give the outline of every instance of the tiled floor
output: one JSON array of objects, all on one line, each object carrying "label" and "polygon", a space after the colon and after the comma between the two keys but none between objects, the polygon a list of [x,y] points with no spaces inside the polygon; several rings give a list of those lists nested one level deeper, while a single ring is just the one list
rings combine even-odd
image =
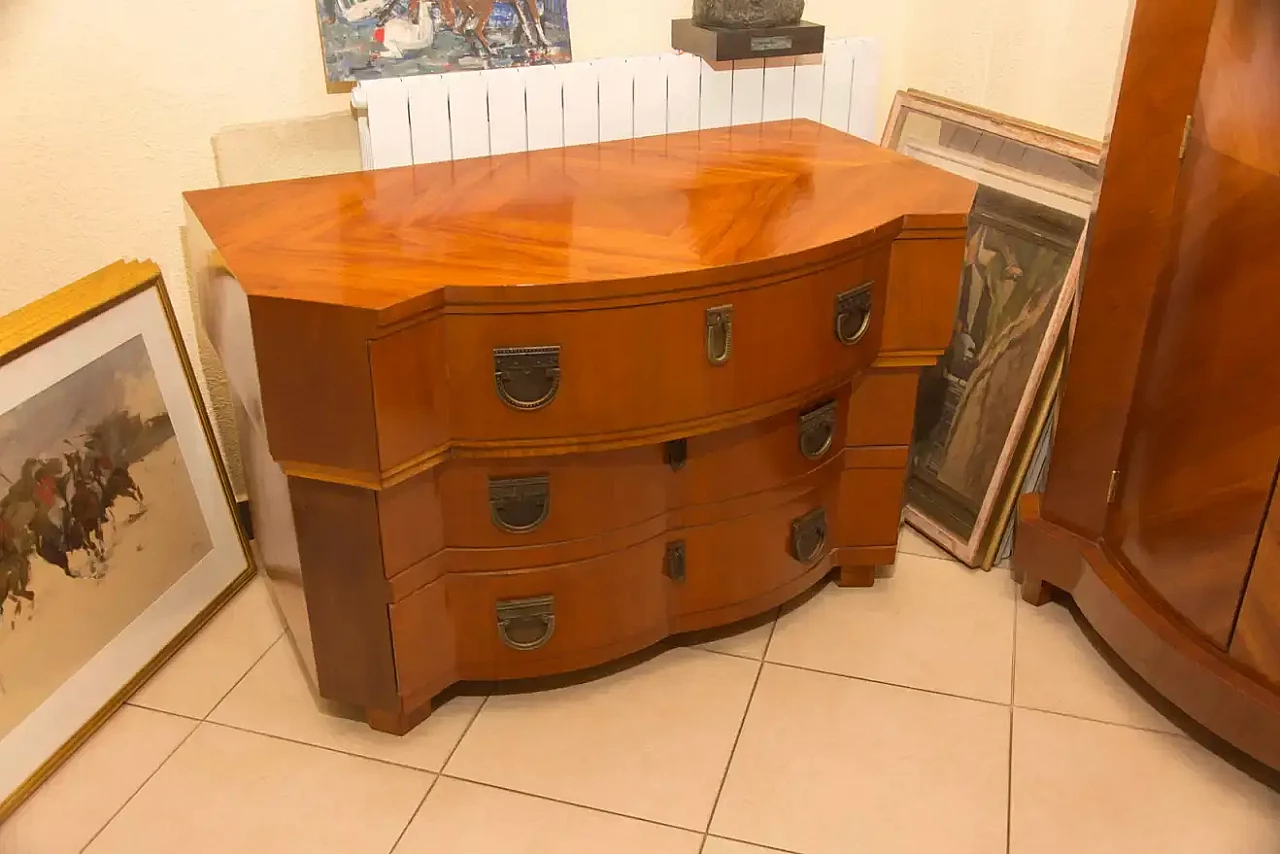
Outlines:
[{"label": "tiled floor", "polygon": [[0,830],[0,854],[196,852],[511,854],[759,854],[769,852],[1040,854],[1150,851],[1228,854],[1280,853],[1280,797],[1202,748],[1144,702],[1099,656],[1061,605],[1035,609],[1018,601],[1007,571],[970,573],[908,531],[894,573],[869,590],[827,589],[764,625],[700,646],[671,649],[637,666],[588,683],[531,694],[454,699],[405,739],[390,737],[318,711],[259,581],[245,590]]}]

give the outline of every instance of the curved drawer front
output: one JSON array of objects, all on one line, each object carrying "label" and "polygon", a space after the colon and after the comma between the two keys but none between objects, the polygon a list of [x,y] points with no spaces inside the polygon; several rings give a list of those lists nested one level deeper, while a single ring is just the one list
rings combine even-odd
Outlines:
[{"label": "curved drawer front", "polygon": [[[456,675],[445,682],[520,677],[570,671],[598,664],[652,644],[667,634],[666,582],[661,573],[663,540],[653,539],[621,552],[573,563],[528,570],[446,576],[389,607],[398,679],[402,693],[413,693],[437,675],[443,650],[452,645]],[[452,626],[452,637],[448,641],[439,634],[441,625]]]},{"label": "curved drawer front", "polygon": [[[672,633],[672,624],[683,616],[760,600],[821,564],[834,546],[834,500],[841,470],[833,466],[819,474],[826,483],[779,504],[726,521],[670,531],[618,551],[575,562],[520,570],[447,574],[389,606],[397,673],[402,694],[421,690],[432,680],[482,680],[543,675],[590,667],[643,648]],[[444,659],[444,650],[453,649],[452,668]],[[442,678],[441,668],[454,671]]]},{"label": "curved drawer front", "polygon": [[660,441],[685,425],[693,433],[716,428],[715,418],[785,400],[797,406],[806,390],[834,385],[871,361],[878,349],[890,250],[887,245],[837,265],[788,280],[695,298],[599,309],[481,314],[452,313],[410,326],[369,343],[380,464],[386,473],[450,446],[484,448],[500,445],[522,448],[578,446],[593,451],[612,442]]},{"label": "curved drawer front", "polygon": [[805,406],[747,426],[663,444],[592,454],[490,460],[464,459],[451,461],[380,493],[377,500],[386,575],[391,577],[445,549],[500,551],[483,557],[459,555],[424,574],[426,579],[471,562],[481,571],[554,562],[521,552],[520,548],[575,542],[572,560],[649,536],[638,529],[635,537],[605,536],[629,528],[664,529],[680,522],[663,519],[667,514],[689,506],[717,504],[743,496],[773,490],[799,479],[840,454],[844,444],[848,391],[842,388],[836,395],[820,396]]},{"label": "curved drawer front", "polygon": [[[449,316],[452,433],[461,441],[523,443],[572,438],[631,437],[785,399],[816,385],[838,381],[871,360],[876,340],[876,291],[883,286],[887,254],[883,252],[789,281],[705,298],[613,309],[539,314]],[[866,307],[866,324],[851,319],[841,327],[852,336],[865,324],[862,336],[843,344],[835,332],[841,294],[865,287],[866,299],[842,304],[856,316]]]},{"label": "curved drawer front", "polygon": [[759,598],[801,576],[826,557],[835,543],[837,504],[841,468],[827,465],[781,501],[744,516],[717,523],[681,529],[670,533],[670,540],[682,544],[684,555],[683,577],[671,590],[671,614],[683,616],[722,608]]}]

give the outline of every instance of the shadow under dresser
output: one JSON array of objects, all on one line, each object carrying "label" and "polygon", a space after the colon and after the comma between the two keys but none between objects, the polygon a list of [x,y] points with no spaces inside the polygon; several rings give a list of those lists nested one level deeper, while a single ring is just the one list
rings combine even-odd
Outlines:
[{"label": "shadow under dresser", "polygon": [[186,194],[201,322],[228,375],[254,525],[254,548],[322,697],[359,707],[375,729],[404,733],[428,714],[433,698],[458,681],[509,679],[568,672],[615,660],[677,633],[723,625],[770,610],[835,572],[843,585],[871,585],[878,565],[893,563],[919,370],[934,363],[950,340],[972,183],[809,121],[790,121]]}]

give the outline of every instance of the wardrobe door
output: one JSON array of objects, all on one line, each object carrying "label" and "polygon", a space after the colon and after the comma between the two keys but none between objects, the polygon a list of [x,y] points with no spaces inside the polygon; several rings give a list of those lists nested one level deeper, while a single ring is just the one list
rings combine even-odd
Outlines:
[{"label": "wardrobe door", "polygon": [[1222,0],[1218,4],[1177,192],[1175,228],[1149,324],[1106,532],[1107,543],[1180,614],[1221,648],[1228,645],[1270,493],[1280,440],[1280,236],[1280,5],[1272,0]]},{"label": "wardrobe door", "polygon": [[1243,601],[1236,626],[1231,639],[1230,652],[1234,658],[1256,670],[1280,688],[1280,505],[1273,490],[1272,497],[1252,568],[1248,576]]}]

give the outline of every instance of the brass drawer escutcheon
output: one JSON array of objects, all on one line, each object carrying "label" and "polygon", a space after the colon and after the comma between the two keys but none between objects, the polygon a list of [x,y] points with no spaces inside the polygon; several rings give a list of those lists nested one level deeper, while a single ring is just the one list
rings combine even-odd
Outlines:
[{"label": "brass drawer escutcheon", "polygon": [[522,599],[498,601],[496,605],[496,616],[498,631],[503,643],[510,648],[522,651],[534,650],[546,644],[552,637],[555,627],[554,596],[547,595]]},{"label": "brass drawer escutcheon", "polygon": [[791,544],[793,558],[803,563],[809,563],[819,557],[826,542],[827,534],[827,526],[825,508],[820,507],[792,521]]},{"label": "brass drawer escutcheon", "polygon": [[536,529],[548,518],[550,506],[550,484],[548,475],[508,478],[490,478],[489,483],[489,499],[492,521],[498,529],[511,533],[527,533]]},{"label": "brass drawer escutcheon", "polygon": [[800,415],[799,423],[799,449],[804,457],[811,460],[817,460],[829,451],[833,443],[836,419],[836,401],[831,401]]},{"label": "brass drawer escutcheon", "polygon": [[541,346],[516,348],[495,348],[493,352],[496,390],[504,403],[518,410],[536,410],[549,405],[556,396],[560,382],[559,346]]},{"label": "brass drawer escutcheon", "polygon": [[664,446],[664,461],[670,467],[672,471],[679,471],[684,467],[687,461],[688,451],[688,444],[686,439],[679,439],[666,442]]},{"label": "brass drawer escutcheon", "polygon": [[871,324],[872,290],[873,282],[867,282],[857,287],[837,295],[835,305],[835,320],[834,325],[836,338],[844,345],[856,344],[867,332]]},{"label": "brass drawer escutcheon", "polygon": [[726,305],[707,309],[706,314],[706,350],[708,361],[715,366],[725,365],[732,354],[733,336],[732,323],[733,305]]},{"label": "brass drawer escutcheon", "polygon": [[664,574],[676,582],[683,582],[686,578],[686,545],[684,540],[667,543],[664,559]]}]

